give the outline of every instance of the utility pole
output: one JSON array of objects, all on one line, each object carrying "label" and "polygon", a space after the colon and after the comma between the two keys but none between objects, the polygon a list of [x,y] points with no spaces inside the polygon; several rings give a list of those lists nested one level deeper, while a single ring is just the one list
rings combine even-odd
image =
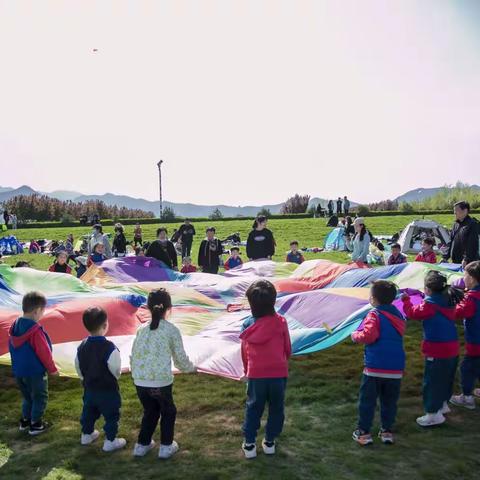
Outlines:
[{"label": "utility pole", "polygon": [[159,205],[160,219],[162,218],[163,214],[163,209],[162,190],[162,185],[161,166],[164,160],[160,160],[157,164],[159,172]]}]

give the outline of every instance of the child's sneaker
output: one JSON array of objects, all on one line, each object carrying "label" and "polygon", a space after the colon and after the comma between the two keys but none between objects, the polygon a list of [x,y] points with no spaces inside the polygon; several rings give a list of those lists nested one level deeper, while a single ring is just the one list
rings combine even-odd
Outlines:
[{"label": "child's sneaker", "polygon": [[428,413],[423,416],[416,419],[417,424],[423,427],[429,427],[438,425],[443,424],[446,420],[443,414],[439,411],[439,412],[433,414],[429,413]]},{"label": "child's sneaker", "polygon": [[353,432],[352,437],[356,442],[363,446],[365,446],[369,445],[373,443],[373,441],[372,437],[370,433],[367,433],[360,429],[358,429]]},{"label": "child's sneaker", "polygon": [[21,418],[19,424],[19,431],[23,432],[24,431],[29,430],[31,422],[31,421],[27,419]]},{"label": "child's sneaker", "polygon": [[392,433],[392,432],[389,431],[384,429],[381,429],[379,432],[378,436],[381,440],[383,444],[394,444],[394,437]]},{"label": "child's sneaker", "polygon": [[472,410],[476,408],[474,396],[470,395],[469,396],[462,394],[459,395],[455,395],[451,397],[450,402],[454,405],[463,407]]},{"label": "child's sneaker", "polygon": [[451,413],[451,409],[449,407],[447,402],[445,401],[443,404],[442,408],[439,410],[439,414],[440,413],[443,415]]},{"label": "child's sneaker", "polygon": [[264,454],[268,455],[272,455],[275,454],[275,442],[268,442],[264,439],[262,442],[262,446]]},{"label": "child's sneaker", "polygon": [[29,433],[32,436],[36,436],[41,434],[45,432],[49,428],[49,424],[45,422],[41,421],[40,421],[30,424]]},{"label": "child's sneaker", "polygon": [[161,459],[167,459],[173,456],[179,449],[177,442],[173,441],[171,445],[160,445],[158,457]]},{"label": "child's sneaker", "polygon": [[95,430],[90,434],[81,434],[81,445],[88,445],[92,443],[99,438],[100,433],[96,430]]},{"label": "child's sneaker", "polygon": [[474,388],[473,394],[475,397],[480,398],[480,388],[476,388],[475,390]]},{"label": "child's sneaker", "polygon": [[106,452],[111,452],[124,448],[127,442],[124,438],[115,438],[113,441],[107,440],[104,441],[103,447],[103,451]]},{"label": "child's sneaker", "polygon": [[246,458],[249,459],[255,458],[257,456],[256,445],[254,444],[249,444],[243,443],[242,445],[242,449]]},{"label": "child's sneaker", "polygon": [[156,443],[152,440],[150,444],[151,445],[144,445],[137,443],[135,444],[133,452],[133,456],[137,457],[141,457],[145,456],[148,452],[154,448],[155,444]]}]

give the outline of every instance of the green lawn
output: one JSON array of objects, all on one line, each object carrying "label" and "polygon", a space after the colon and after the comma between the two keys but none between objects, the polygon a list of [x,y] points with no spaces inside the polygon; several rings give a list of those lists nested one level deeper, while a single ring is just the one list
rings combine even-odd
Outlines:
[{"label": "green lawn", "polygon": [[[478,478],[480,459],[478,455],[480,413],[455,409],[444,426],[425,431],[415,425],[415,418],[422,413],[421,389],[423,362],[419,349],[421,334],[419,325],[409,324],[405,342],[408,354],[407,371],[403,384],[397,423],[397,445],[389,447],[376,443],[370,448],[361,448],[350,439],[356,420],[356,402],[362,367],[362,348],[347,341],[329,350],[293,359],[287,392],[286,421],[284,432],[278,442],[278,454],[270,459],[261,454],[256,460],[246,461],[240,449],[245,384],[206,375],[179,375],[175,381],[175,397],[178,410],[176,438],[182,448],[177,456],[166,462],[159,461],[153,451],[144,459],[133,459],[131,453],[138,431],[141,409],[129,375],[123,376],[121,382],[123,405],[120,433],[128,439],[127,450],[108,455],[101,452],[101,443],[84,448],[79,445],[80,431],[78,421],[81,408],[81,386],[75,379],[54,378],[51,382],[47,420],[52,422],[54,428],[43,436],[32,439],[17,431],[20,397],[7,367],[0,368],[0,479],[129,479],[133,478],[198,479],[345,479],[396,478],[425,479]],[[291,238],[297,238],[305,246],[321,245],[327,229],[320,220],[273,220],[270,225],[277,239],[281,259]],[[412,217],[382,217],[367,222],[375,234],[390,234],[402,228]],[[61,238],[72,229],[57,229],[48,231],[18,230],[20,239],[32,237]],[[245,238],[250,222],[234,222],[216,222],[220,237],[239,230]],[[344,254],[329,254],[310,257],[348,261]],[[37,255],[32,263],[44,269],[50,262]],[[451,223],[451,216],[442,216],[437,219],[443,223]],[[145,228],[147,238],[152,235],[155,227]],[[81,229],[73,229],[74,235],[82,233]]]}]

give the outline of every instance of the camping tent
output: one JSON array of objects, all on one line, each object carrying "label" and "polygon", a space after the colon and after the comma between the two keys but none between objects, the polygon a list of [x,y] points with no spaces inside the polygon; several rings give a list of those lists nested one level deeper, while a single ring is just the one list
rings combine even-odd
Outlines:
[{"label": "camping tent", "polygon": [[446,228],[434,221],[422,219],[413,221],[404,229],[400,235],[398,243],[401,245],[401,251],[404,253],[418,253],[421,249],[422,240],[427,237],[435,238],[436,248],[437,250],[441,245],[445,245],[449,243],[450,239],[449,233]]},{"label": "camping tent", "polygon": [[325,240],[325,250],[332,251],[332,250],[337,251],[347,251],[345,240],[345,227],[337,227],[332,230],[327,236]]}]

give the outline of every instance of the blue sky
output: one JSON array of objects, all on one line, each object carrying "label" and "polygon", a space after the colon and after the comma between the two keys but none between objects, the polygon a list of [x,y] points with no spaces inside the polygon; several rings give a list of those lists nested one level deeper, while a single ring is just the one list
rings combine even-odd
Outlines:
[{"label": "blue sky", "polygon": [[412,1],[232,0],[119,1],[43,2],[0,1],[0,58],[2,63],[0,125],[1,186],[29,185],[40,190],[70,189],[88,193],[111,192],[153,199],[158,195],[156,161],[164,159],[164,197],[174,202],[243,204],[277,203],[296,192],[325,197],[345,195],[362,202],[394,197],[411,188],[437,186],[458,181],[480,184],[480,55],[480,2],[435,0]]}]

